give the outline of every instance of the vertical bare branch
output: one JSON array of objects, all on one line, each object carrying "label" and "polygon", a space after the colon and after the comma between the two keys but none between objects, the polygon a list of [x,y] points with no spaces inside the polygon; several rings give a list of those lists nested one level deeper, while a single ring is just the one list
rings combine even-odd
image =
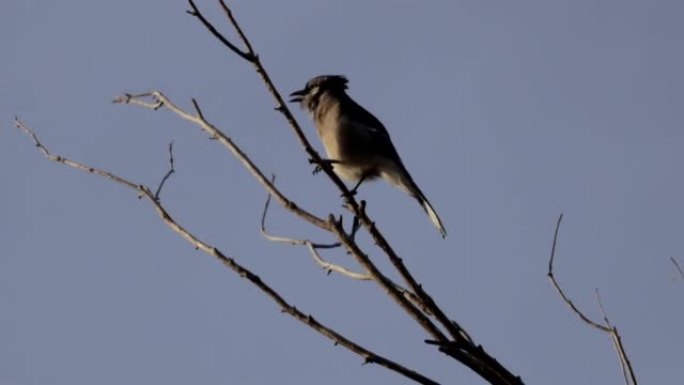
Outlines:
[{"label": "vertical bare branch", "polygon": [[679,273],[682,279],[684,279],[684,271],[681,267],[677,261],[674,257],[671,257],[670,259]]},{"label": "vertical bare branch", "polygon": [[155,199],[158,200],[161,192],[164,185],[168,179],[175,171],[174,165],[173,148],[173,141],[171,141],[168,146],[169,158],[169,169],[162,179],[154,195]]},{"label": "vertical bare branch", "polygon": [[631,364],[626,353],[619,334],[616,327],[611,324],[607,317],[597,288],[596,291],[596,299],[604,320],[605,324],[601,324],[592,320],[579,310],[561,288],[554,276],[553,271],[553,265],[560,226],[563,217],[560,213],[556,226],[553,239],[548,268],[547,276],[559,295],[570,309],[585,323],[603,332],[609,334],[619,360],[626,385],[637,385],[636,378]]},{"label": "vertical bare branch", "polygon": [[568,296],[562,290],[553,273],[553,264],[555,256],[556,245],[561,222],[564,214],[560,214],[557,222],[552,245],[551,254],[549,262],[547,276],[558,293],[569,308],[583,321],[589,325],[605,332],[610,333],[610,328],[599,324],[593,321],[586,316],[579,310]]},{"label": "vertical bare branch", "polygon": [[610,336],[617,355],[618,355],[624,379],[626,384],[631,384],[636,385],[637,383],[631,364],[625,352],[624,346],[622,344],[621,338],[616,327],[611,324],[604,307],[598,288],[595,291],[595,297],[606,326],[611,329]]}]

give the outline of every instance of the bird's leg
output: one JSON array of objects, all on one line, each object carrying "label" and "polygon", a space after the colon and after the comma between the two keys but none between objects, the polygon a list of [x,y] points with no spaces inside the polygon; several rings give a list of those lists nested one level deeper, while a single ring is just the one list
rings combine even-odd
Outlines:
[{"label": "bird's leg", "polygon": [[361,177],[354,187],[349,191],[350,195],[352,196],[356,195],[357,191],[360,186],[370,175],[370,173],[363,173]]},{"label": "bird's leg", "polygon": [[317,161],[313,159],[309,159],[310,164],[316,164],[316,165],[312,173],[314,176],[318,173],[323,170],[324,165],[332,167],[333,164],[337,163],[341,163],[341,161],[332,159],[320,159],[320,161]]}]

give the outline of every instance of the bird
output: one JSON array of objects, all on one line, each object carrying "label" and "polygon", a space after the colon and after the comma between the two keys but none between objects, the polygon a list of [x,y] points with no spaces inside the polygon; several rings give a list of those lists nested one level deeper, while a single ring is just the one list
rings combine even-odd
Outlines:
[{"label": "bird", "polygon": [[347,93],[348,78],[341,75],[323,75],[310,78],[303,89],[291,93],[290,102],[299,104],[309,115],[312,120],[334,172],[343,179],[357,182],[351,191],[353,195],[363,182],[379,178],[383,179],[416,199],[442,237],[446,238],[446,230],[439,216],[406,169],[384,125],[373,115],[352,99]]}]

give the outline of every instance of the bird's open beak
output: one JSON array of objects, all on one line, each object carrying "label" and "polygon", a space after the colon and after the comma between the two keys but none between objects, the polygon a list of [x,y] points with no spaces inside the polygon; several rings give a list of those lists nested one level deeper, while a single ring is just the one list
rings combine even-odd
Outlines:
[{"label": "bird's open beak", "polygon": [[291,98],[292,97],[289,101],[290,102],[300,102],[303,100],[303,96],[306,94],[306,90],[304,89],[302,90],[296,91],[290,94]]}]

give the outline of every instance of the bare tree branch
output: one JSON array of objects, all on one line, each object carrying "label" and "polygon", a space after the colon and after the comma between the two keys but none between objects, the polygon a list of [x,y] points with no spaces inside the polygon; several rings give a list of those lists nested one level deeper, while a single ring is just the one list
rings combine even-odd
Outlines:
[{"label": "bare tree branch", "polygon": [[161,192],[164,185],[168,179],[175,171],[174,167],[173,146],[173,142],[172,140],[169,144],[168,148],[169,156],[169,163],[170,167],[168,171],[163,177],[154,195],[155,199],[158,200]]},{"label": "bare tree branch", "polygon": [[[373,278],[367,274],[353,272],[344,267],[327,262],[321,257],[317,250],[320,249],[328,249],[337,248],[341,246],[340,242],[329,244],[312,243],[312,241],[303,239],[298,239],[273,235],[268,233],[265,226],[265,219],[269,207],[271,195],[268,194],[262,215],[261,222],[261,233],[268,241],[284,243],[297,246],[306,246],[315,262],[329,273],[335,272],[353,279],[362,280],[372,280]],[[422,303],[416,295],[397,284],[393,282],[395,287],[399,292],[416,306],[421,307]],[[430,315],[429,309],[421,308],[425,313]],[[353,228],[350,237],[353,238],[354,231],[358,228]],[[274,183],[276,176],[272,176],[271,182]]]},{"label": "bare tree branch", "polygon": [[684,279],[684,272],[677,261],[674,257],[670,257],[671,260],[675,267],[679,273],[682,279]]},{"label": "bare tree branch", "polygon": [[[288,237],[276,236],[269,233],[266,229],[266,219],[272,195],[267,193],[267,196],[262,213],[260,225],[261,235],[266,239],[272,242],[284,243],[297,246],[301,246],[310,243],[316,248],[324,249],[337,248],[341,246],[341,243],[337,242],[328,244],[314,243],[308,240],[296,239]],[[272,175],[270,182],[275,186],[275,175]]]},{"label": "bare tree branch", "polygon": [[548,268],[547,276],[558,293],[568,307],[585,323],[603,332],[609,334],[619,360],[626,385],[637,385],[637,381],[630,362],[626,353],[619,334],[617,328],[610,323],[607,316],[597,289],[596,290],[596,299],[604,320],[605,324],[601,324],[590,319],[583,313],[579,310],[561,288],[554,276],[553,271],[553,265],[560,226],[564,214],[560,214],[556,225],[551,250]]},{"label": "bare tree branch", "polygon": [[[247,52],[243,51],[235,46],[227,39],[201,14],[193,1],[189,0],[189,3],[192,9],[193,10],[185,11],[189,14],[199,19],[202,24],[218,39],[227,47],[236,54],[249,62],[253,62],[257,58],[252,54],[251,49]],[[230,17],[230,12],[228,12],[228,13]]]},{"label": "bare tree branch", "polygon": [[53,155],[42,145],[35,133],[26,126],[15,116],[14,122],[15,126],[29,136],[43,156],[49,160],[59,163],[90,173],[95,174],[132,189],[136,190],[140,190],[140,186],[119,177],[106,171],[97,169],[71,160],[61,156]]},{"label": "bare tree branch", "polygon": [[[149,93],[137,94],[126,94],[114,99],[115,103],[133,104],[154,110],[164,107],[186,120],[198,125],[213,138],[217,140],[232,152],[255,177],[270,195],[274,195],[280,204],[285,208],[320,228],[331,232],[339,238],[344,233],[347,242],[342,241],[342,245],[354,255],[355,250],[360,251],[353,239],[346,233],[340,224],[334,221],[320,222],[321,219],[300,208],[293,202],[286,198],[237,145],[220,130],[208,122],[204,117],[197,102],[192,100],[196,110],[196,114],[192,115],[179,108],[160,92],[154,91]],[[444,342],[449,341],[440,330],[419,309],[424,307],[430,310],[430,314],[434,314],[433,308],[426,305],[420,295],[411,297],[420,301],[418,308],[397,289],[397,285],[380,272],[365,254],[361,253],[363,257],[356,260],[363,261],[362,266],[369,272],[370,276],[384,288],[396,302],[434,338]],[[460,338],[464,334],[458,334]]]},{"label": "bare tree branch", "polygon": [[137,184],[110,172],[92,167],[63,157],[51,154],[39,140],[35,133],[22,123],[19,119],[15,117],[15,126],[31,137],[34,143],[43,156],[49,160],[108,179],[136,191],[141,198],[145,198],[152,205],[163,222],[173,231],[179,235],[193,246],[216,259],[241,277],[246,279],[276,303],[282,311],[310,327],[320,334],[333,341],[336,345],[340,345],[364,358],[364,363],[374,363],[384,367],[404,376],[418,383],[429,385],[439,385],[437,382],[417,372],[373,352],[350,340],[332,329],[327,327],[314,319],[313,316],[303,313],[294,306],[289,304],[279,293],[268,285],[257,275],[253,273],[215,247],[202,241],[189,231],[176,222],[149,188],[141,184]]},{"label": "bare tree branch", "polygon": [[[372,280],[371,276],[367,274],[357,273],[346,268],[326,261],[321,257],[317,250],[320,249],[325,249],[338,248],[342,245],[339,242],[331,244],[320,244],[304,239],[297,239],[286,237],[272,235],[267,232],[265,224],[265,220],[271,199],[271,195],[267,193],[267,197],[261,219],[261,234],[269,241],[289,244],[299,246],[306,246],[314,261],[329,273],[333,272],[358,280]],[[274,183],[275,177],[273,176],[270,183]]]},{"label": "bare tree branch", "polygon": [[164,107],[185,120],[197,125],[212,138],[217,140],[232,153],[266,190],[270,194],[274,195],[280,204],[287,208],[300,217],[313,225],[325,230],[330,231],[329,226],[326,221],[318,217],[299,207],[293,202],[286,198],[269,180],[263,173],[239,147],[227,136],[220,130],[206,120],[203,115],[197,102],[193,99],[193,105],[196,111],[196,116],[185,111],[174,104],[160,92],[155,91],[141,94],[125,94],[114,99],[113,103],[138,105],[148,109],[157,110],[162,107]]},{"label": "bare tree branch", "polygon": [[555,253],[558,234],[563,215],[564,214],[560,214],[557,223],[552,246],[551,254],[549,262],[547,276],[556,290],[568,307],[587,324],[602,331],[609,333],[611,328],[598,324],[590,319],[581,312],[564,292],[553,275],[553,262],[555,257]]}]

